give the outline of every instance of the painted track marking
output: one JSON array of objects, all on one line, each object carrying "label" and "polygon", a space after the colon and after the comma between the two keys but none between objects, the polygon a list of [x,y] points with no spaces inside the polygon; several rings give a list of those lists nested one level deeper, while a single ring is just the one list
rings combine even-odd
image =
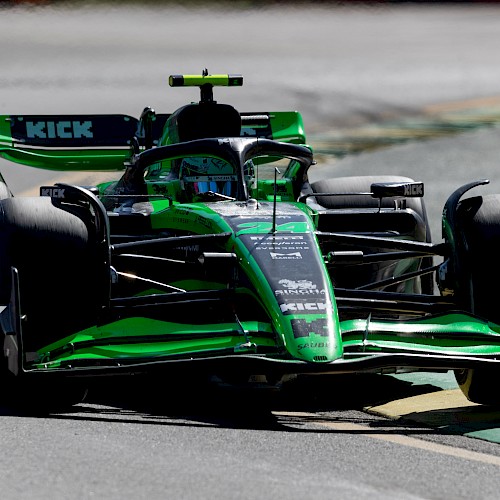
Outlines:
[{"label": "painted track marking", "polygon": [[[364,436],[374,439],[423,450],[482,463],[500,467],[500,457],[441,444],[422,440],[403,435],[389,435],[373,432],[369,427],[348,422],[330,422],[323,420],[314,420],[314,424],[340,431],[357,433],[362,432]],[[273,412],[276,416],[295,417],[317,418],[316,414],[303,412]]]}]

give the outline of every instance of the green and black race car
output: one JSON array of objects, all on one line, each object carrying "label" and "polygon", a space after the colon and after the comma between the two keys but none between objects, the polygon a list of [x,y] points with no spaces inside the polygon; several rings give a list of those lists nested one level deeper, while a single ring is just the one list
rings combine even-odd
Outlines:
[{"label": "green and black race car", "polygon": [[146,107],[139,119],[123,115],[13,115],[0,117],[0,156],[33,167],[63,171],[117,171],[117,180],[94,186],[59,184],[41,187],[40,197],[14,197],[4,182],[0,183],[0,324],[3,336],[2,384],[13,388],[20,399],[43,393],[44,400],[64,397],[60,387],[77,388],[100,376],[149,374],[162,378],[177,373],[242,382],[259,380],[275,387],[295,376],[407,370],[455,371],[458,383],[469,400],[485,404],[500,404],[500,310],[494,286],[500,279],[500,195],[462,197],[472,188],[488,181],[471,182],[450,195],[443,212],[443,243],[432,244],[423,199],[423,184],[401,176],[341,177],[309,182],[308,172],[315,164],[312,148],[307,145],[302,118],[298,112],[239,112],[232,106],[214,101],[213,86],[242,86],[241,75],[210,75],[205,70],[202,75],[171,75],[170,86],[200,87],[201,100],[164,115]]}]

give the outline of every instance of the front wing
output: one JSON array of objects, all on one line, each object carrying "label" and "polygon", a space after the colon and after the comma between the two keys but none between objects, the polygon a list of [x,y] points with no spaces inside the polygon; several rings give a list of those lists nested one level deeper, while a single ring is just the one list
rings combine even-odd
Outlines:
[{"label": "front wing", "polygon": [[388,373],[412,370],[440,370],[474,368],[500,362],[500,327],[470,315],[461,313],[452,313],[402,322],[364,319],[341,321],[343,356],[331,362],[307,362],[289,358],[276,342],[270,324],[254,322],[237,326],[231,324],[198,326],[173,324],[142,318],[127,318],[102,326],[96,326],[32,353],[22,353],[22,337],[13,332],[10,336],[11,357],[19,362],[19,374],[59,376],[97,376],[115,374],[153,373],[186,370],[191,374],[199,373],[265,375],[278,378],[288,374],[342,374],[364,372]]}]

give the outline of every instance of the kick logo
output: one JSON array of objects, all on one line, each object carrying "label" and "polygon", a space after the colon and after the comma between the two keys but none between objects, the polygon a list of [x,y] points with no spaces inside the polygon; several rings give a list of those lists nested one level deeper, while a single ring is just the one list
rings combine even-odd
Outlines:
[{"label": "kick logo", "polygon": [[59,188],[51,186],[48,187],[42,186],[40,188],[40,196],[45,196],[54,198],[63,199],[65,198],[65,189],[63,188]]},{"label": "kick logo", "polygon": [[419,197],[423,197],[424,193],[423,192],[423,183],[413,183],[411,184],[406,184],[404,187],[404,196]]},{"label": "kick logo", "polygon": [[62,139],[70,139],[93,138],[93,134],[91,130],[92,125],[92,121],[44,121],[32,122],[28,121],[26,124],[26,134],[29,139],[53,139],[57,138]]},{"label": "kick logo", "polygon": [[289,313],[298,312],[310,312],[319,313],[323,312],[327,310],[327,304],[323,302],[298,302],[296,303],[288,303],[280,304],[281,311],[285,314]]}]

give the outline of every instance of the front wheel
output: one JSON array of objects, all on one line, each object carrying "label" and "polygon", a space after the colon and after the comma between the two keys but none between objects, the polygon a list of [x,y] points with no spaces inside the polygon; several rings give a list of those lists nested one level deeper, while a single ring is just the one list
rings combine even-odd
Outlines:
[{"label": "front wheel", "polygon": [[72,213],[52,205],[50,197],[35,198],[10,198],[0,201],[0,304],[8,304],[11,292],[11,267],[18,269],[21,307],[21,313],[27,318],[23,324],[24,343],[27,349],[36,350],[70,334],[94,324],[98,313],[100,292],[96,289],[102,285],[102,268],[99,264],[92,224],[83,213]]},{"label": "front wheel", "polygon": [[500,380],[500,369],[496,367],[489,368],[454,370],[455,378],[462,392],[469,401],[479,404],[486,405],[500,405],[500,388],[498,384]]},{"label": "front wheel", "polygon": [[[457,218],[467,250],[466,262],[461,263],[463,267],[468,272],[470,281],[469,286],[461,299],[462,303],[469,305],[470,312],[500,325],[500,312],[497,295],[491,288],[492,284],[498,283],[500,279],[500,194],[467,198],[460,202],[457,209]],[[460,388],[468,400],[475,403],[489,405],[500,405],[500,366],[494,365],[490,367],[459,370],[455,371],[455,377]]]},{"label": "front wheel", "polygon": [[[72,206],[71,211],[63,210],[53,205],[50,198],[19,198],[11,197],[0,201],[0,305],[8,305],[11,295],[11,268],[17,268],[19,280],[20,313],[24,319],[21,326],[24,352],[30,355],[56,341],[90,326],[95,325],[100,311],[101,290],[104,276],[96,246],[96,240],[91,218],[84,208]],[[49,408],[62,408],[81,402],[85,394],[85,388],[70,381],[31,377],[15,376],[6,368],[6,357],[2,360],[0,390],[7,404],[36,411]]]}]

